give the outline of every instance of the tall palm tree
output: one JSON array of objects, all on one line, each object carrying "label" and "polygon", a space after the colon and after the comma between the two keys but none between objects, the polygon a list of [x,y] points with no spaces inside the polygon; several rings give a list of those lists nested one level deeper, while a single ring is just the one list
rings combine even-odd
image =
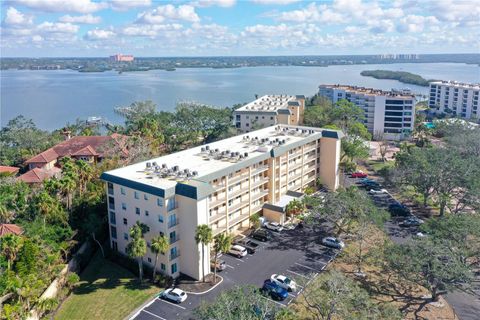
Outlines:
[{"label": "tall palm tree", "polygon": [[203,280],[205,283],[205,272],[204,268],[205,264],[205,245],[211,244],[213,236],[212,231],[212,230],[208,225],[204,224],[197,226],[195,236],[195,240],[198,246],[201,242],[202,246],[202,272]]},{"label": "tall palm tree", "polygon": [[63,194],[64,194],[66,201],[67,210],[71,212],[73,193],[77,186],[77,182],[76,181],[73,177],[69,175],[64,175],[60,181],[61,183],[61,189]]},{"label": "tall palm tree", "polygon": [[156,254],[155,255],[155,260],[152,277],[152,281],[155,281],[156,269],[157,264],[158,260],[158,254],[160,253],[164,254],[168,249],[170,244],[169,245],[169,240],[167,236],[165,235],[161,235],[163,236],[158,236],[153,238],[151,242],[151,251]]},{"label": "tall palm tree", "polygon": [[77,160],[75,163],[77,169],[79,182],[80,184],[80,195],[86,190],[86,186],[88,181],[92,178],[93,174],[93,170],[91,166],[85,161],[81,160]]},{"label": "tall palm tree", "polygon": [[47,219],[58,212],[59,208],[58,209],[58,204],[55,198],[52,197],[49,193],[45,191],[41,191],[35,198],[35,206],[36,210],[40,215],[42,217],[43,223],[43,228],[45,229]]},{"label": "tall palm tree", "polygon": [[10,270],[12,265],[15,260],[18,253],[22,245],[22,242],[20,237],[14,234],[9,234],[2,236],[0,239],[0,252],[6,257],[7,261],[7,269]]},{"label": "tall palm tree", "polygon": [[227,252],[230,248],[233,239],[232,235],[227,234],[225,233],[221,233],[214,237],[214,257],[215,261],[214,272],[214,283],[216,282],[217,266],[216,268],[217,261],[217,257],[219,253],[223,253]]},{"label": "tall palm tree", "polygon": [[142,226],[137,222],[130,230],[130,237],[133,239],[128,243],[127,248],[127,252],[130,257],[137,260],[139,268],[139,278],[141,283],[143,276],[143,257],[146,253],[147,249],[145,240],[143,236]]},{"label": "tall palm tree", "polygon": [[9,210],[3,200],[4,199],[0,199],[0,223],[8,223],[12,221],[14,217],[14,212],[11,210]]}]

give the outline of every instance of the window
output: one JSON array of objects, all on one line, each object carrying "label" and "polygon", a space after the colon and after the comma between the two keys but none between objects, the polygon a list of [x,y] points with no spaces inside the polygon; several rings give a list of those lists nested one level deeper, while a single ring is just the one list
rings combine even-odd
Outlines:
[{"label": "window", "polygon": [[177,225],[177,219],[175,214],[171,214],[173,215],[170,215],[168,219],[169,221],[168,220],[168,225],[169,227],[173,227],[173,226]]},{"label": "window", "polygon": [[163,199],[161,198],[157,198],[157,206],[162,207],[163,205]]},{"label": "window", "polygon": [[148,195],[146,194],[144,194],[144,200],[148,200]]},{"label": "window", "polygon": [[134,197],[135,199],[139,199],[139,194],[136,190],[134,193]]},{"label": "window", "polygon": [[114,210],[115,210],[115,201],[113,197],[109,197],[109,209]]},{"label": "window", "polygon": [[236,114],[238,115],[236,115],[236,120],[239,121],[241,120],[241,115]]},{"label": "window", "polygon": [[176,236],[176,232],[174,230],[172,233],[171,231],[169,235],[170,241],[171,244],[175,242],[176,242],[177,238]]},{"label": "window", "polygon": [[116,227],[112,226],[111,227],[111,235],[112,239],[117,239],[117,232]]},{"label": "window", "polygon": [[126,203],[122,203],[122,209],[125,210],[127,209]]},{"label": "window", "polygon": [[113,195],[114,193],[114,191],[113,184],[109,182],[107,183],[108,189],[108,194]]},{"label": "window", "polygon": [[128,240],[128,233],[124,233],[124,239],[127,240]]},{"label": "window", "polygon": [[263,117],[262,115],[262,119],[265,119],[264,115]]},{"label": "window", "polygon": [[171,265],[171,273],[173,274],[177,272],[177,264],[175,263]]},{"label": "window", "polygon": [[145,215],[148,216],[149,216],[149,211],[147,210],[145,210]]},{"label": "window", "polygon": [[165,271],[166,267],[165,264],[161,263],[161,270]]},{"label": "window", "polygon": [[146,244],[149,249],[151,247],[151,243],[147,241]]},{"label": "window", "polygon": [[158,216],[158,221],[161,223],[165,222],[164,221],[163,216],[161,215]]},{"label": "window", "polygon": [[178,248],[174,247],[172,249],[171,247],[170,254],[170,258],[172,259],[174,259],[179,256],[178,255],[177,249]]},{"label": "window", "polygon": [[136,214],[139,215],[140,215],[140,210],[137,206],[135,209]]},{"label": "window", "polygon": [[274,117],[272,116],[271,115],[270,120],[274,120]]},{"label": "window", "polygon": [[121,194],[124,195],[126,194],[125,188],[121,187]]},{"label": "window", "polygon": [[249,127],[249,123],[244,124],[247,126],[245,127]]},{"label": "window", "polygon": [[169,198],[167,204],[167,211],[169,211],[173,210],[177,207],[176,204],[175,197],[171,197],[173,198]]},{"label": "window", "polygon": [[152,261],[150,257],[147,258],[149,259],[147,259],[150,264],[151,262]]},{"label": "window", "polygon": [[116,220],[115,213],[116,212],[110,211],[110,223],[112,224],[116,224]]},{"label": "window", "polygon": [[128,224],[127,218],[123,218],[123,224],[126,225]]}]

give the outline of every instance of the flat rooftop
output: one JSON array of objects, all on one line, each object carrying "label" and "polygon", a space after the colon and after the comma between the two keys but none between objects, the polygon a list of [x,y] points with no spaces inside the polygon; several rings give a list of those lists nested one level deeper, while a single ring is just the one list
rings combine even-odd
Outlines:
[{"label": "flat rooftop", "polygon": [[462,83],[463,82],[451,81],[435,81],[430,84],[439,85],[441,85],[454,87],[471,89],[475,89],[480,90],[480,84]]},{"label": "flat rooftop", "polygon": [[288,102],[296,101],[296,97],[289,95],[265,95],[235,110],[237,111],[272,111],[270,112],[276,111],[279,109],[288,109]]},{"label": "flat rooftop", "polygon": [[347,85],[342,85],[338,84],[330,85],[320,85],[319,88],[327,88],[338,89],[353,92],[357,94],[360,94],[376,96],[380,95],[390,97],[399,98],[403,98],[408,99],[415,98],[415,96],[409,92],[396,90],[385,91],[385,90],[371,88],[355,86]]},{"label": "flat rooftop", "polygon": [[276,125],[226,139],[177,152],[106,172],[109,175],[164,189],[173,187],[179,182],[185,182],[190,180],[211,181],[212,174],[227,169],[236,170],[240,167],[247,167],[254,163],[270,158],[272,149],[287,150],[309,140],[314,140],[322,137],[322,131],[338,134],[340,138],[342,133],[331,130],[296,126]]}]

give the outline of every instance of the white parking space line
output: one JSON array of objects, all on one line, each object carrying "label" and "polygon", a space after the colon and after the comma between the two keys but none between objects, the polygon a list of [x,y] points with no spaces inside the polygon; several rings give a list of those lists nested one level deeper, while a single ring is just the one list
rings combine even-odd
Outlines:
[{"label": "white parking space line", "polygon": [[166,300],[158,298],[157,298],[158,300],[171,305],[182,309],[185,310],[186,310],[186,308],[177,304],[175,304]]},{"label": "white parking space line", "polygon": [[261,297],[263,298],[270,301],[275,303],[283,307],[286,307],[286,305],[284,305],[284,304],[277,301],[276,301],[264,296]]},{"label": "white parking space line", "polygon": [[246,261],[240,260],[242,259],[235,258],[236,260],[241,262],[244,263]]},{"label": "white parking space line", "polygon": [[287,269],[286,271],[299,276],[303,277],[307,279],[310,279],[310,277],[303,275],[293,271]]},{"label": "white parking space line", "polygon": [[234,269],[236,268],[232,266],[231,266],[227,264],[226,263],[226,267],[228,267]]},{"label": "white parking space line", "polygon": [[304,267],[311,270],[316,271],[314,268],[308,266],[295,262],[295,264],[299,266]]},{"label": "white parking space line", "polygon": [[168,320],[155,314],[146,310],[142,310],[142,312],[144,312],[150,315],[163,320]]}]

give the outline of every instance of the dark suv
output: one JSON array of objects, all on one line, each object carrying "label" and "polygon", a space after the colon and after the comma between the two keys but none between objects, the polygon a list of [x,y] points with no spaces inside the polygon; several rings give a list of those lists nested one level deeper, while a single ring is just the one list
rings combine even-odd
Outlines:
[{"label": "dark suv", "polygon": [[246,251],[250,254],[254,254],[259,244],[253,241],[246,238],[242,239],[238,239],[233,241],[233,243],[238,245],[242,246],[248,250]]},{"label": "dark suv", "polygon": [[252,238],[263,242],[265,242],[271,239],[271,235],[270,232],[264,229],[258,229],[254,231],[250,234],[251,239]]}]

